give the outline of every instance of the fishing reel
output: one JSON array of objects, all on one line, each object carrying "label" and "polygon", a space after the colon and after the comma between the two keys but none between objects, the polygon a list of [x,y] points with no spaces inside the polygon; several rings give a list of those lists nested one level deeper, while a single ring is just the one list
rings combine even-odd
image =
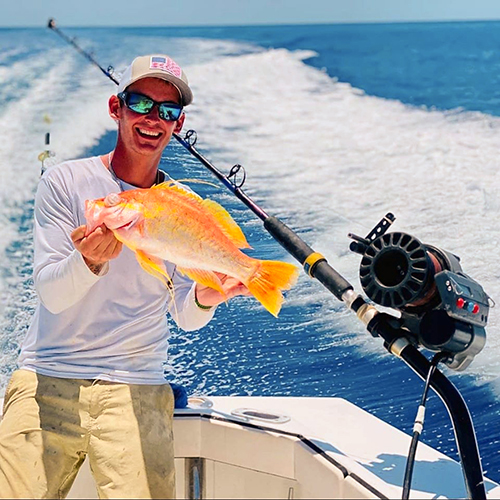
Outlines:
[{"label": "fishing reel", "polygon": [[398,310],[401,314],[399,325],[413,344],[432,351],[446,354],[444,361],[452,370],[463,371],[484,347],[486,339],[485,331],[491,300],[479,283],[463,273],[459,257],[449,252],[421,242],[409,234],[399,232],[385,233],[396,218],[389,212],[364,239],[351,233],[349,237],[354,240],[350,245],[350,250],[362,255],[360,267],[360,281],[365,294],[377,304]]}]

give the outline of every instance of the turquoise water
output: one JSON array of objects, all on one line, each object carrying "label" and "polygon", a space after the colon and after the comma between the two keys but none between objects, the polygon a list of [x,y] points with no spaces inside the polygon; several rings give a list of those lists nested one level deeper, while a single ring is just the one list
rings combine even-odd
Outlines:
[{"label": "turquoise water", "polygon": [[[193,87],[196,101],[187,111],[186,127],[198,130],[200,150],[225,172],[236,162],[245,165],[248,177],[245,190],[267,211],[281,218],[360,290],[357,274],[360,257],[348,251],[347,232],[365,234],[389,210],[398,216],[394,228],[462,256],[463,269],[480,282],[494,299],[500,296],[498,256],[500,202],[498,194],[499,105],[498,94],[498,23],[439,23],[431,24],[286,26],[228,28],[68,29],[105,67],[112,63],[118,72],[137,54],[167,52],[184,65]],[[240,298],[218,309],[216,320],[198,332],[172,331],[169,378],[185,385],[191,393],[231,395],[341,396],[410,433],[423,383],[403,364],[387,354],[338,301],[315,282],[302,275],[276,320],[252,299]],[[107,152],[114,146],[114,122],[107,116],[106,101],[115,88],[98,70],[48,30],[0,30],[0,228],[0,250],[4,255],[0,268],[2,387],[14,367],[18,350],[36,303],[31,280],[31,229],[32,201],[39,174],[37,155],[43,148],[44,133],[50,131],[57,160]],[[500,480],[499,441],[495,425],[499,414],[500,347],[498,314],[492,310],[486,347],[464,374],[450,374],[468,402],[475,424],[485,472],[493,479]],[[264,231],[259,220],[223,188],[194,186],[196,190],[223,203],[242,226],[256,257],[290,259],[282,248]],[[431,394],[423,440],[451,456],[457,456],[447,413],[438,398]],[[162,167],[176,178],[211,176],[176,143],[166,149]]]}]

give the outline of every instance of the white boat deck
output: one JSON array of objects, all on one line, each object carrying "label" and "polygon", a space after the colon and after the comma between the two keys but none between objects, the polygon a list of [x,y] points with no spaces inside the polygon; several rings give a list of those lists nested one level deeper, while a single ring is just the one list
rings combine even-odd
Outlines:
[{"label": "white boat deck", "polygon": [[[211,397],[212,408],[203,408],[203,401],[191,400],[189,409],[177,410],[174,424],[178,498],[401,498],[406,458],[410,441],[409,436],[345,400],[337,398],[251,397]],[[421,442],[418,449],[413,478],[411,498],[466,498],[462,469],[458,463]],[[97,498],[88,469],[83,469],[70,493],[73,498]],[[291,420],[283,423],[233,416],[234,410],[248,408],[264,413],[287,414]],[[486,479],[487,498],[500,498],[500,486]]]}]

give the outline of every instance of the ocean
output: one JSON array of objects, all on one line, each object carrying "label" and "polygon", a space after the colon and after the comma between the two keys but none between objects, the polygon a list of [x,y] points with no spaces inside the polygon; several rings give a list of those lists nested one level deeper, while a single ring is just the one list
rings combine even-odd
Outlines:
[{"label": "ocean", "polygon": [[[225,173],[237,162],[246,168],[245,192],[267,212],[282,219],[361,292],[358,276],[360,257],[348,251],[350,231],[364,236],[389,211],[397,215],[393,230],[409,233],[422,241],[459,255],[465,272],[481,283],[493,300],[500,301],[499,263],[500,209],[498,154],[500,147],[500,24],[495,22],[182,28],[61,28],[106,67],[113,65],[118,75],[135,56],[155,52],[170,54],[186,69],[196,100],[186,111],[186,128],[198,131],[198,149]],[[343,397],[410,434],[424,383],[406,366],[383,349],[381,340],[370,336],[354,316],[316,281],[302,274],[296,287],[289,292],[278,320],[251,298],[239,298],[219,307],[215,320],[199,332],[183,332],[172,326],[168,378],[186,386],[190,394]],[[0,29],[0,254],[0,395],[15,366],[19,348],[37,303],[31,276],[33,247],[31,240],[33,198],[40,175],[39,153],[45,149],[44,136],[50,131],[53,162],[111,151],[116,135],[115,123],[107,115],[107,100],[116,86],[54,33],[41,29]],[[500,413],[500,318],[494,307],[489,318],[486,347],[463,374],[442,368],[464,395],[473,417],[485,474],[500,482],[500,440],[495,422]],[[252,248],[251,256],[293,260],[266,232],[258,218],[222,187],[195,185],[193,189],[222,203],[242,227]],[[456,459],[457,453],[449,417],[441,401],[431,393],[422,440]],[[175,178],[198,178],[218,182],[174,140],[164,153],[162,168]]]}]

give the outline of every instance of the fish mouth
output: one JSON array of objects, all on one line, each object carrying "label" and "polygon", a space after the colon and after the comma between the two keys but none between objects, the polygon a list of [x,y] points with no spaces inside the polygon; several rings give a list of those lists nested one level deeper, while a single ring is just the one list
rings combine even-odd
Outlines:
[{"label": "fish mouth", "polygon": [[132,228],[135,224],[141,220],[142,220],[142,216],[141,214],[137,214],[136,216],[131,219],[131,220],[120,226],[111,228],[113,231],[120,230],[127,230]]},{"label": "fish mouth", "polygon": [[135,221],[133,220],[121,226],[112,229],[116,230],[119,230],[126,229],[131,227]]},{"label": "fish mouth", "polygon": [[95,230],[100,224],[98,218],[96,201],[86,200],[85,205],[86,228],[85,233],[85,237]]}]

